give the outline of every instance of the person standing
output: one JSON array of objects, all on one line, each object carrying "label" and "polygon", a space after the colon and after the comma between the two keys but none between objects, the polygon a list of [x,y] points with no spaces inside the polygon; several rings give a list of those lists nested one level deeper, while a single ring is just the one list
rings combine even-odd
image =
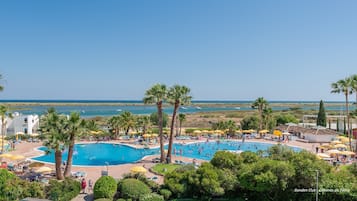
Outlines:
[{"label": "person standing", "polygon": [[83,178],[81,182],[81,187],[83,195],[84,194],[86,193],[86,188],[87,184],[85,178]]},{"label": "person standing", "polygon": [[88,182],[88,191],[90,194],[93,190],[93,183],[91,179],[89,179]]}]

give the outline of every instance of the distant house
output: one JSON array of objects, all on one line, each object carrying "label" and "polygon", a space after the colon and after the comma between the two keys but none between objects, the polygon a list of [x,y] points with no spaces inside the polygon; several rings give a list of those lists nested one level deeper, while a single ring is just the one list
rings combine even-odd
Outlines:
[{"label": "distant house", "polygon": [[[21,132],[25,134],[29,134],[36,133],[39,127],[39,116],[37,115],[25,115],[15,112],[12,118],[7,117],[6,120],[7,121],[6,128],[6,134],[8,135],[12,135]],[[1,123],[0,121],[0,125],[1,127]],[[1,130],[0,132],[1,134]]]},{"label": "distant house", "polygon": [[329,142],[334,138],[340,134],[336,132],[336,131],[322,127],[307,128],[296,125],[282,125],[277,128],[277,129],[288,132],[298,137],[298,138],[310,143],[320,143]]}]

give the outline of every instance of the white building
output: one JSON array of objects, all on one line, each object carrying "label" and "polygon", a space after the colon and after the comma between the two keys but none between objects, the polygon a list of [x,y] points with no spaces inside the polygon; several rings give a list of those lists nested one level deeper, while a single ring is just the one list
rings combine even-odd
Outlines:
[{"label": "white building", "polygon": [[[14,113],[12,118],[7,117],[6,120],[7,121],[6,128],[6,134],[8,135],[12,135],[21,132],[25,134],[28,134],[37,133],[37,131],[39,127],[39,116],[37,115],[25,115],[15,112],[17,113]],[[0,125],[1,127],[1,123],[0,121]],[[2,132],[1,130],[0,133]]]}]

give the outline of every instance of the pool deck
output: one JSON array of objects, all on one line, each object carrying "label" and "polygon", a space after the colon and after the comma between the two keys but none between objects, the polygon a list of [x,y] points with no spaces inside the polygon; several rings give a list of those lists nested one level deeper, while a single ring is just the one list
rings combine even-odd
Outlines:
[{"label": "pool deck", "polygon": [[[143,166],[148,169],[155,165],[152,161],[153,158],[159,157],[159,155],[155,155],[146,157],[139,162],[127,164],[107,166],[73,166],[72,169],[73,172],[80,171],[86,172],[86,178],[87,182],[90,178],[93,182],[94,181],[101,177],[102,171],[108,171],[109,175],[115,178],[122,178],[122,175],[126,173],[130,173],[130,169],[135,166]],[[12,154],[19,154],[24,156],[27,158],[38,156],[43,154],[43,152],[37,150],[38,147],[42,146],[42,142],[32,143],[34,142],[23,142],[16,145],[16,150],[9,152]],[[316,146],[321,145],[318,143],[306,143],[294,141],[290,141],[282,144],[302,148],[309,151],[314,152]],[[180,156],[173,156],[172,161],[179,160],[188,163],[192,163],[193,160],[194,159]],[[149,171],[145,174],[147,178],[151,178],[155,175],[158,179],[155,181],[161,184],[163,183],[163,177],[154,174]],[[255,142],[277,144],[277,142],[260,139],[246,139],[246,142]],[[176,140],[175,143],[184,143],[184,144],[196,142],[205,142],[205,140]],[[120,140],[122,141],[105,141],[108,143],[127,143],[127,141]],[[139,148],[143,148],[145,146],[139,145],[128,144],[132,146]],[[55,169],[53,164],[46,164],[45,166]],[[198,164],[204,162],[204,160],[197,160]],[[77,143],[92,143],[94,142],[87,142],[81,141]],[[156,144],[154,145],[150,145],[150,148],[159,146]],[[214,139],[209,141],[215,141]],[[75,200],[81,200],[80,198]],[[84,197],[83,196],[78,197]]]}]

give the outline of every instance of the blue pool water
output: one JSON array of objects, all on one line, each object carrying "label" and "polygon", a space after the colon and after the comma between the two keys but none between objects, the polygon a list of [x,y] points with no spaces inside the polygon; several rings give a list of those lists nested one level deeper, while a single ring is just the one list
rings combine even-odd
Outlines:
[{"label": "blue pool water", "polygon": [[[147,149],[137,149],[126,145],[105,143],[95,143],[91,144],[76,144],[73,159],[73,165],[93,166],[114,165],[132,163],[141,160],[143,157],[151,155],[159,154],[159,148]],[[230,150],[235,151],[239,150],[246,151],[251,151],[255,152],[259,150],[266,150],[273,145],[268,143],[246,142],[242,143],[238,141],[222,141],[218,142],[202,142],[186,144],[174,144],[173,151],[173,155],[181,155],[187,157],[206,160],[210,160],[212,158],[216,151],[223,150]],[[49,153],[49,154],[33,158],[32,159],[40,161],[54,163],[54,153]],[[63,151],[63,160],[67,159],[68,150]],[[300,148],[290,147],[295,151],[300,151]],[[46,147],[41,147],[40,150],[45,151]]]}]

